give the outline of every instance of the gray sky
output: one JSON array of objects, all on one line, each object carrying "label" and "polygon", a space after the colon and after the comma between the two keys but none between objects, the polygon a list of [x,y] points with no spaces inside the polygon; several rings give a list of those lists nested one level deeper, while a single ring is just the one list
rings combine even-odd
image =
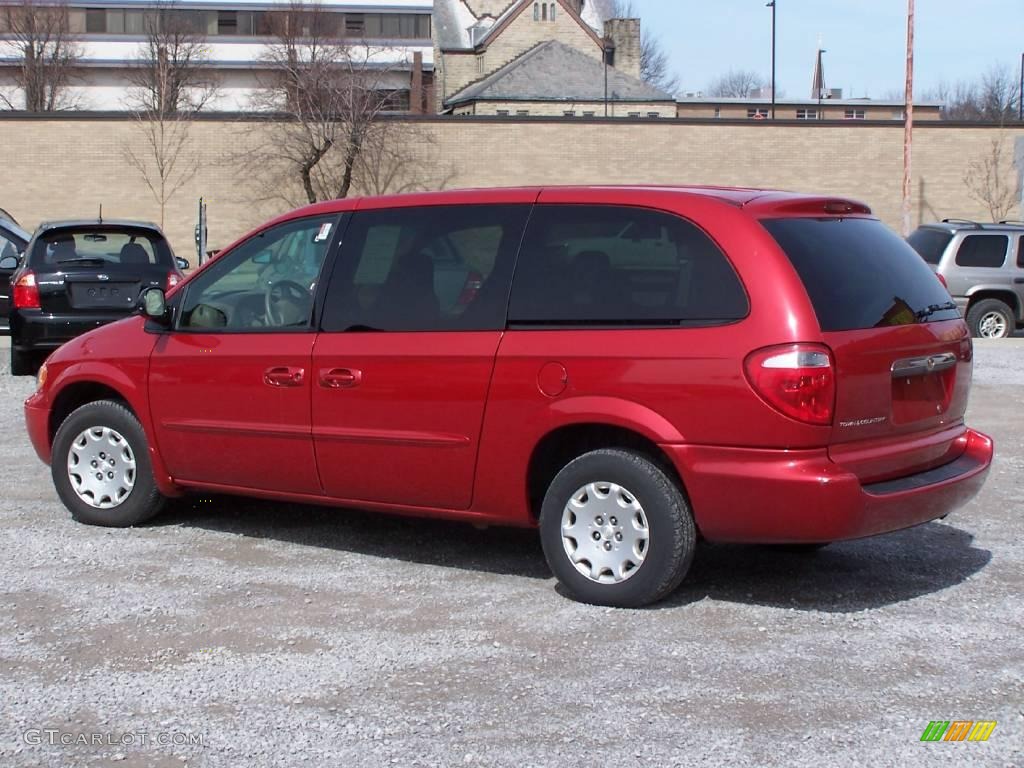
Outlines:
[{"label": "gray sky", "polygon": [[[809,97],[815,53],[821,36],[827,85],[844,89],[844,96],[867,96],[879,98],[892,91],[902,90],[905,73],[906,0],[778,0],[777,86],[789,97]],[[684,92],[703,90],[717,76],[732,68],[755,70],[768,78],[771,67],[771,11],[764,0],[634,0],[647,30],[657,33],[670,55]],[[930,89],[942,81],[973,80],[997,63],[1008,66],[1018,78],[1024,45],[1024,0],[916,0],[916,93]]]}]

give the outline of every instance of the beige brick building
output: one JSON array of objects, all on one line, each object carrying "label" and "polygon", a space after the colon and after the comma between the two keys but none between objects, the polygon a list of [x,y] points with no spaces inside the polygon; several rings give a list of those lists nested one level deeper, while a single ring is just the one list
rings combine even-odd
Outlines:
[{"label": "beige brick building", "polygon": [[593,0],[434,0],[434,74],[440,111],[462,115],[523,116],[527,115],[675,117],[674,98],[640,81],[640,19],[603,19]]},{"label": "beige brick building", "polygon": [[[869,204],[888,225],[900,226],[903,136],[902,125],[871,122],[862,124],[648,120],[487,119],[468,117],[423,119],[415,123],[431,140],[415,144],[416,151],[431,152],[427,166],[435,176],[419,179],[418,189],[565,184],[699,184],[768,187],[855,197]],[[79,116],[24,117],[0,112],[0,138],[7,180],[0,203],[28,229],[43,220],[94,216],[101,203],[106,216],[158,220],[160,209],[126,156],[126,149],[144,153],[145,137],[133,120]],[[238,159],[263,140],[264,122],[208,119],[193,124],[188,146],[201,162],[200,172],[167,204],[166,230],[178,254],[195,260],[192,238],[198,197],[209,200],[210,248],[223,247],[248,230],[292,206],[281,200],[259,199],[260,181]],[[1006,163],[1000,170],[1008,184],[1017,184],[1024,164],[1024,128],[951,126],[938,120],[915,129],[912,196],[914,224],[949,217],[991,220],[988,210],[963,183],[967,165],[991,155],[993,141],[1004,142]],[[59,169],[57,176],[40,169]],[[1009,218],[1024,216],[1019,208]]]}]

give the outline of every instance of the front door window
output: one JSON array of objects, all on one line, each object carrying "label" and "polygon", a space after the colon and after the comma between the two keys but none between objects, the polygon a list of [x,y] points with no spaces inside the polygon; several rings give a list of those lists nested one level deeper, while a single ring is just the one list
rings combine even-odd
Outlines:
[{"label": "front door window", "polygon": [[337,216],[325,216],[285,223],[255,236],[209,267],[191,283],[180,314],[179,329],[225,332],[293,331],[311,328],[313,297],[325,256],[336,234]]}]

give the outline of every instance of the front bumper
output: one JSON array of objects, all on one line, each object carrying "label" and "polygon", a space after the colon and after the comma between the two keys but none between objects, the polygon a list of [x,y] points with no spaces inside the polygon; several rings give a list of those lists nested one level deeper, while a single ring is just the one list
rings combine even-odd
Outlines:
[{"label": "front bumper", "polygon": [[30,440],[38,456],[44,463],[49,464],[51,457],[51,447],[49,437],[49,418],[50,410],[48,406],[40,406],[35,403],[41,398],[37,392],[28,398],[24,405],[26,429]]},{"label": "front bumper", "polygon": [[990,468],[994,449],[992,439],[973,430],[966,430],[964,454],[951,463],[912,476],[863,486],[857,476],[830,460],[825,449],[792,451],[685,446],[661,446],[673,458],[686,486],[699,530],[708,541],[746,543],[820,543],[860,538],[922,524],[943,517],[967,503],[981,489]]}]

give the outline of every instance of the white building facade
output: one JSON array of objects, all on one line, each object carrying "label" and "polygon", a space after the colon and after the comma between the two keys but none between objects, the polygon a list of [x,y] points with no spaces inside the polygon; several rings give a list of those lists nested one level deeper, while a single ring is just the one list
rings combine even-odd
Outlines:
[{"label": "white building facade", "polygon": [[[155,3],[150,0],[106,0],[102,2],[68,0],[68,22],[79,56],[68,91],[69,101],[78,110],[116,111],[130,109],[131,68],[144,56],[148,14],[158,7],[180,15],[194,32],[206,38],[206,58],[219,86],[207,109],[221,111],[251,111],[259,101],[253,97],[265,79],[267,46],[272,43],[269,24],[273,13],[291,10],[291,0],[185,0]],[[397,110],[433,111],[433,84],[432,0],[318,0],[319,10],[330,17],[333,35],[361,49],[355,58],[381,70],[380,87],[393,93]],[[22,54],[3,26],[4,6],[19,5],[19,0],[0,0],[0,91],[17,109],[24,103],[13,73]]]}]

